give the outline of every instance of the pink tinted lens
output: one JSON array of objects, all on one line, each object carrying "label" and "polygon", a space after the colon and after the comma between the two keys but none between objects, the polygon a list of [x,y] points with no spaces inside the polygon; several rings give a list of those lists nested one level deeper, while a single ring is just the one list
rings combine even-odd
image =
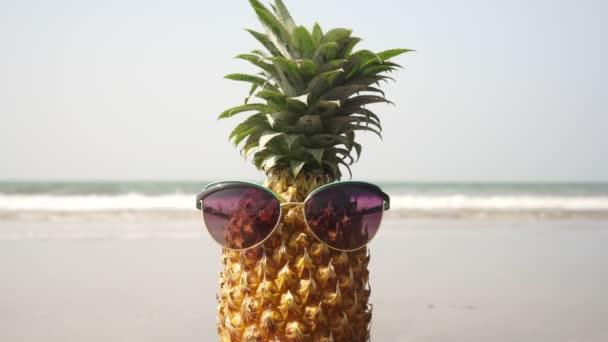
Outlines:
[{"label": "pink tinted lens", "polygon": [[381,221],[384,203],[382,198],[377,194],[363,187],[351,185],[338,185],[321,190],[305,203],[305,215],[309,226],[317,237],[331,247],[341,250],[352,250],[360,248],[367,244],[377,232]]},{"label": "pink tinted lens", "polygon": [[253,186],[243,185],[219,190],[205,197],[202,202],[202,208],[205,222],[212,237],[222,245],[231,249],[245,249],[253,246],[261,242],[269,236],[279,220],[280,212],[280,203],[270,192]]}]

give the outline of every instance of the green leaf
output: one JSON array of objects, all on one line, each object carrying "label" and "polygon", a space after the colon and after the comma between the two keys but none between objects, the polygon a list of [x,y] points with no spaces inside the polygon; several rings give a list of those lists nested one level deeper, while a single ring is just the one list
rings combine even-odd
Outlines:
[{"label": "green leaf", "polygon": [[326,33],[321,42],[323,43],[326,42],[337,42],[350,36],[353,30],[341,28],[337,28],[331,30]]},{"label": "green leaf", "polygon": [[271,153],[268,149],[258,148],[257,146],[248,151],[248,152],[245,157],[248,158],[251,156],[253,156],[252,160],[254,164],[257,168],[261,170],[262,169],[261,165],[262,163]]},{"label": "green leaf", "polygon": [[266,171],[268,171],[274,167],[279,161],[285,157],[286,156],[278,155],[273,155],[269,157],[265,158],[261,164],[262,168]]},{"label": "green leaf", "polygon": [[315,44],[311,35],[309,31],[303,26],[299,26],[293,30],[293,40],[296,47],[300,53],[301,57],[304,58],[311,59],[315,51]]},{"label": "green leaf", "polygon": [[346,103],[342,106],[345,107],[350,107],[350,108],[363,106],[364,105],[375,103],[386,103],[393,104],[392,102],[383,97],[374,95],[360,95],[349,99],[344,102]]},{"label": "green leaf", "polygon": [[336,81],[337,78],[344,73],[344,70],[342,69],[338,69],[336,70],[323,73],[320,74],[321,77],[325,78],[328,82],[331,88],[332,85],[333,86]]},{"label": "green leaf", "polygon": [[291,52],[286,46],[291,44],[291,38],[285,27],[283,25],[266,7],[257,0],[249,0],[260,21],[266,30],[269,38],[281,52],[286,57],[292,58]]},{"label": "green leaf", "polygon": [[286,96],[283,94],[279,92],[267,90],[263,90],[255,94],[256,97],[260,98],[273,103],[279,106],[284,106],[286,102]]},{"label": "green leaf", "polygon": [[393,71],[394,67],[383,65],[373,65],[375,66],[370,66],[362,70],[361,75],[364,76],[376,75],[383,72],[389,71]]},{"label": "green leaf", "polygon": [[378,123],[379,126],[380,122],[380,118],[373,112],[369,110],[364,108],[359,108],[361,109],[357,111],[354,113],[359,113],[365,116],[374,120]]},{"label": "green leaf", "polygon": [[292,146],[295,142],[297,140],[302,136],[298,135],[285,135],[284,138],[286,141],[289,148],[293,147]]},{"label": "green leaf", "polygon": [[338,45],[334,42],[326,42],[321,44],[315,53],[313,58],[313,62],[318,66],[321,66],[327,62],[335,59],[338,51]]},{"label": "green leaf", "polygon": [[219,119],[222,119],[230,117],[242,112],[255,111],[265,112],[265,111],[267,107],[265,104],[247,104],[245,105],[237,106],[229,109],[220,114]]},{"label": "green leaf", "polygon": [[257,0],[249,0],[251,5],[258,16],[258,18],[263,25],[269,30],[268,34],[274,34],[282,38],[281,36],[285,28],[276,16],[267,8],[263,4]]},{"label": "green leaf", "polygon": [[336,59],[326,63],[322,66],[319,68],[319,72],[325,72],[332,71],[334,70],[343,68],[344,65],[346,61],[345,59]]},{"label": "green leaf", "polygon": [[358,119],[348,116],[344,117],[343,116],[339,117],[335,117],[330,119],[326,121],[326,130],[334,134],[340,134],[345,131],[350,127],[352,122],[358,122]]},{"label": "green leaf", "polygon": [[283,88],[286,94],[290,97],[296,96],[302,92],[304,86],[302,80],[299,75],[299,69],[297,64],[295,61],[282,57],[275,57],[271,59],[273,64],[278,72],[282,82]]},{"label": "green leaf", "polygon": [[291,167],[291,172],[295,178],[296,177],[300,174],[300,173],[304,167],[305,162],[297,160],[290,160],[289,163]]},{"label": "green leaf", "polygon": [[244,146],[241,150],[242,154],[247,158],[252,154],[256,153],[260,150],[259,143],[259,139],[261,135],[264,132],[261,130],[256,130],[250,134],[245,142]]},{"label": "green leaf", "polygon": [[338,162],[338,163],[343,165],[347,170],[349,174],[349,178],[352,179],[352,172],[350,166],[344,161],[340,159]]},{"label": "green leaf", "polygon": [[351,153],[349,150],[341,148],[333,148],[329,150],[329,151],[334,154],[340,154],[342,155],[341,159],[343,160],[347,159],[349,160],[348,163],[350,165],[354,164],[355,160],[354,159],[351,155]]},{"label": "green leaf", "polygon": [[252,54],[260,56],[262,58],[266,58],[270,56],[265,52],[261,50],[255,49],[256,50],[252,50],[251,53]]},{"label": "green leaf", "polygon": [[334,114],[340,109],[341,105],[340,101],[336,100],[337,101],[324,101],[322,100],[317,102],[315,106],[311,109],[311,113],[314,113],[319,115],[323,117],[332,115]]},{"label": "green leaf", "polygon": [[323,130],[322,123],[320,117],[317,115],[305,115],[300,117],[296,123],[295,127],[298,131],[309,135],[317,133]]},{"label": "green leaf", "polygon": [[252,7],[255,11],[262,11],[272,15],[272,14],[262,3],[257,0],[251,0],[249,1]]},{"label": "green leaf", "polygon": [[260,85],[255,83],[254,82],[251,87],[247,97],[246,97],[244,102],[246,105],[253,94],[257,89]]},{"label": "green leaf", "polygon": [[354,142],[352,147],[355,149],[357,156],[357,161],[359,160],[362,152],[362,148],[361,144]]},{"label": "green leaf", "polygon": [[370,131],[377,135],[381,140],[383,140],[381,132],[375,129],[375,128],[358,125],[353,125],[349,128],[354,131],[360,130],[363,131]]},{"label": "green leaf", "polygon": [[349,143],[344,145],[349,149],[352,148],[353,142],[354,144],[356,134],[355,133],[354,131],[348,131],[344,133],[344,135],[348,142]]},{"label": "green leaf", "polygon": [[248,82],[260,85],[263,85],[268,81],[265,79],[257,76],[245,74],[235,73],[237,74],[230,74],[225,76],[224,78],[227,79],[231,80],[238,81]]},{"label": "green leaf", "polygon": [[256,146],[247,152],[246,151],[245,156],[246,160],[252,156],[253,162],[256,167],[260,170],[264,170],[263,167],[263,162],[270,154],[269,150],[261,149]]},{"label": "green leaf", "polygon": [[256,66],[257,66],[266,72],[270,75],[275,75],[276,71],[272,64],[264,62],[263,58],[257,55],[253,54],[240,54],[235,57],[235,59],[241,59],[247,61]]},{"label": "green leaf", "polygon": [[401,55],[401,54],[413,51],[415,50],[405,49],[391,49],[376,54],[383,61],[385,61],[397,56]]},{"label": "green leaf", "polygon": [[297,89],[291,84],[286,75],[284,71],[277,68],[279,74],[280,82],[280,86],[284,93],[288,95],[289,96],[294,96],[298,93],[298,89]]},{"label": "green leaf", "polygon": [[315,63],[311,60],[309,59],[305,59],[297,61],[300,71],[300,75],[302,80],[305,84],[311,81],[313,77],[317,74],[317,67]]},{"label": "green leaf", "polygon": [[294,160],[290,160],[290,166],[294,177],[297,177],[298,175],[301,171],[305,164],[305,162],[303,161]]},{"label": "green leaf", "polygon": [[263,147],[267,145],[270,141],[279,136],[283,135],[285,133],[279,132],[269,131],[265,131],[261,136],[259,140],[259,146]]},{"label": "green leaf", "polygon": [[353,77],[347,80],[346,85],[364,85],[369,86],[373,84],[378,83],[378,85],[380,81],[385,81],[392,78],[385,75],[372,75],[368,76],[363,76]]},{"label": "green leaf", "polygon": [[249,136],[252,132],[256,130],[256,128],[254,127],[242,132],[241,132],[234,137],[234,142],[233,140],[234,146],[238,146],[245,138]]},{"label": "green leaf", "polygon": [[274,56],[283,56],[282,52],[278,49],[276,45],[272,42],[268,36],[268,35],[253,30],[247,29],[245,30],[250,33],[255,38]]},{"label": "green leaf", "polygon": [[382,59],[375,53],[369,50],[363,49],[365,50],[360,50],[356,52],[351,56],[359,58],[364,62],[370,61],[374,61],[380,63],[382,63]]},{"label": "green leaf", "polygon": [[315,23],[312,33],[312,37],[316,47],[317,46],[318,46],[323,38],[323,32],[319,24],[317,23]]},{"label": "green leaf", "polygon": [[257,134],[265,129],[267,125],[264,121],[264,115],[258,114],[250,117],[236,127],[230,134],[229,139],[233,139],[234,145],[237,146],[246,138],[253,134]]},{"label": "green leaf", "polygon": [[292,32],[295,28],[295,24],[294,21],[285,5],[282,0],[275,0],[275,6],[276,4],[275,11],[276,13],[278,18],[288,31],[288,32]]},{"label": "green leaf", "polygon": [[266,114],[267,121],[270,125],[271,128],[275,128],[276,122],[276,121],[272,115],[268,114]]},{"label": "green leaf", "polygon": [[291,77],[295,78],[299,78],[299,67],[297,63],[293,60],[283,57],[274,57],[269,59],[277,69],[281,68],[284,71]]},{"label": "green leaf", "polygon": [[309,154],[321,165],[323,157],[323,149],[305,149],[305,151]]},{"label": "green leaf", "polygon": [[357,44],[362,41],[362,39],[357,37],[350,37],[346,39],[345,38],[339,54],[341,58],[345,58],[349,57],[351,55],[352,51]]},{"label": "green leaf", "polygon": [[[277,127],[289,126],[293,126],[301,116],[295,113],[288,111],[280,111],[282,112],[277,112],[270,114],[272,118],[272,119]],[[281,131],[285,131],[282,128]]]},{"label": "green leaf", "polygon": [[243,122],[244,123],[241,123],[234,128],[229,136],[229,140],[233,139],[234,138],[241,133],[247,131],[252,131],[250,130],[257,128],[247,123]]},{"label": "green leaf", "polygon": [[383,61],[383,63],[381,64],[391,66],[395,68],[396,69],[402,69],[404,68],[400,65],[396,63],[388,61]]},{"label": "green leaf", "polygon": [[[308,105],[300,100],[292,99],[288,99],[287,102],[287,110],[290,112],[296,113],[300,116],[307,114],[309,108]],[[307,99],[303,99],[304,101]]]},{"label": "green leaf", "polygon": [[365,91],[380,93],[384,98],[385,96],[385,92],[378,88],[372,87],[367,87],[367,89]]},{"label": "green leaf", "polygon": [[[367,116],[353,115],[349,116],[356,119],[359,121],[358,126],[368,128],[373,128],[378,130],[378,132],[382,132],[382,128],[379,121]],[[374,127],[370,127],[370,125],[372,126]]]},{"label": "green leaf", "polygon": [[355,74],[364,67],[373,63],[381,64],[382,60],[376,54],[371,51],[367,50],[361,50],[356,52],[349,57],[349,61],[354,64],[347,76],[348,79]]},{"label": "green leaf", "polygon": [[329,134],[317,134],[309,136],[300,136],[306,140],[307,146],[318,147],[325,147],[334,146],[341,137]]},{"label": "green leaf", "polygon": [[292,97],[288,99],[290,100],[297,101],[305,105],[308,105],[308,100],[309,94],[305,94],[297,97]]},{"label": "green leaf", "polygon": [[317,100],[319,96],[325,93],[330,86],[329,81],[324,77],[320,75],[314,77],[308,85],[306,92],[311,94],[312,98],[313,99],[309,99],[310,103]]},{"label": "green leaf", "polygon": [[[323,161],[323,165],[327,167],[325,168],[330,174],[332,178],[336,180],[340,180],[341,176],[341,174],[336,164],[331,162],[325,161]],[[326,169],[328,168],[329,170]]]},{"label": "green leaf", "polygon": [[368,86],[356,85],[346,85],[344,86],[339,86],[332,89],[325,94],[320,98],[323,100],[344,100],[348,98],[352,95],[359,92],[366,90]]}]

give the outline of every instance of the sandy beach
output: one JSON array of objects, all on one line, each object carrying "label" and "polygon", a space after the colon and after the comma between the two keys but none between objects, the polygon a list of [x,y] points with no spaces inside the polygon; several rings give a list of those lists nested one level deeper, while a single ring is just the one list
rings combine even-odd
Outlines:
[{"label": "sandy beach", "polygon": [[[371,278],[374,312],[372,337],[374,341],[508,342],[603,342],[608,341],[608,232],[605,221],[579,220],[527,221],[491,220],[442,220],[408,221],[388,219],[371,247]],[[59,219],[54,222],[16,221],[0,221],[0,341],[216,341],[215,319],[219,248],[203,232],[199,221],[189,218],[183,220],[82,223]],[[70,234],[76,231],[88,233],[83,235]],[[45,235],[49,230],[59,234]]]}]

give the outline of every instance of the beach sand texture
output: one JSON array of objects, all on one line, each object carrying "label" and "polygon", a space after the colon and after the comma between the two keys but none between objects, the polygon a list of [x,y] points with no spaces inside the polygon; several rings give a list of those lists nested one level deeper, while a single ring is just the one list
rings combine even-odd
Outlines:
[{"label": "beach sand texture", "polygon": [[[495,220],[402,220],[388,218],[371,246],[371,281],[374,310],[372,337],[374,341],[509,342],[607,342],[608,336],[608,220]],[[86,222],[57,218],[54,222],[30,220],[2,220],[0,225],[0,341],[75,341],[212,341],[217,340],[215,326],[220,248],[204,233],[200,220],[189,218],[181,220],[145,220]]]}]

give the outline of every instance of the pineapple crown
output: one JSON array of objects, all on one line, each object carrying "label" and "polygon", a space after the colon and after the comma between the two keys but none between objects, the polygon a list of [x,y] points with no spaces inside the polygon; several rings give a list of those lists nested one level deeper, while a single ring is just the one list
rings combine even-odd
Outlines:
[{"label": "pineapple crown", "polygon": [[315,24],[311,32],[304,27],[296,25],[282,0],[275,0],[271,11],[257,0],[249,0],[266,32],[246,30],[265,47],[265,51],[257,50],[234,57],[249,62],[261,69],[256,75],[238,73],[224,76],[228,79],[250,83],[251,87],[244,104],[229,109],[220,114],[219,119],[229,118],[240,113],[251,114],[231,132],[230,138],[246,158],[252,158],[254,165],[268,174],[277,169],[290,170],[294,177],[303,172],[326,176],[339,180],[342,175],[340,167],[345,167],[352,176],[350,166],[360,158],[362,147],[355,139],[356,131],[369,131],[381,136],[380,118],[365,106],[376,103],[391,103],[379,87],[381,81],[394,80],[385,74],[401,67],[389,60],[412,49],[391,49],[377,53],[367,50],[352,51],[362,38],[352,37],[350,29],[336,28],[324,33],[319,25]]}]

